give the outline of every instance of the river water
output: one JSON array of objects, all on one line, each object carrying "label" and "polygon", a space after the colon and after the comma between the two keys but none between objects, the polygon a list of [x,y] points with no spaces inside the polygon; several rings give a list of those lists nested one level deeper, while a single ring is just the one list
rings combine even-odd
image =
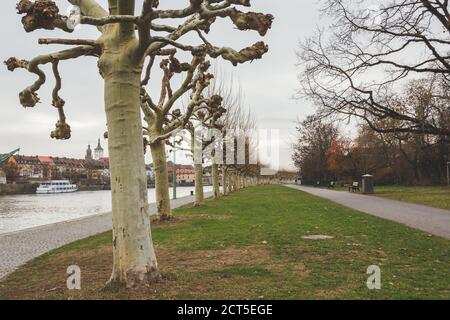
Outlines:
[{"label": "river water", "polygon": [[[0,196],[0,234],[12,232],[43,225],[82,218],[111,211],[111,191],[85,191],[65,194],[41,195],[24,195]],[[177,187],[177,197],[181,197],[188,196],[195,187]],[[148,189],[149,203],[155,202],[155,189]],[[205,192],[212,191],[212,187],[204,187]],[[169,193],[172,197],[172,188]]]}]

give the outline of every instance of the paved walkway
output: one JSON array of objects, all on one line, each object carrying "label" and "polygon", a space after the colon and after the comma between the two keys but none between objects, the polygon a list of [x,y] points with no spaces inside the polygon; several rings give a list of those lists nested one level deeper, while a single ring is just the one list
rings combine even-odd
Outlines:
[{"label": "paved walkway", "polygon": [[[52,224],[0,235],[0,279],[28,261],[49,251],[75,241],[104,232],[108,231],[112,229],[112,213],[106,213],[76,220]],[[194,202],[194,196],[190,196],[171,201],[172,209]],[[156,213],[156,204],[150,204],[150,211],[152,214]],[[205,193],[205,197],[210,197],[214,194],[210,193]]]},{"label": "paved walkway", "polygon": [[450,239],[450,211],[426,206],[397,201],[374,196],[328,190],[326,189],[289,185],[289,187],[317,196],[327,199],[350,208],[389,220],[395,221],[414,228],[425,231],[431,234],[437,235],[445,238]]}]

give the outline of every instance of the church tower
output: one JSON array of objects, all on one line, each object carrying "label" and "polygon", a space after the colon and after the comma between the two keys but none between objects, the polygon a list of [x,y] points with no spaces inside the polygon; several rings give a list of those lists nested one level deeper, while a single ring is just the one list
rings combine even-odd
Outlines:
[{"label": "church tower", "polygon": [[90,145],[88,145],[88,149],[86,151],[85,159],[87,160],[91,160],[93,159],[92,154],[92,150]]},{"label": "church tower", "polygon": [[95,149],[94,151],[95,153],[95,160],[99,160],[99,159],[103,158],[103,154],[104,150],[101,146],[100,139],[98,139],[98,145]]}]

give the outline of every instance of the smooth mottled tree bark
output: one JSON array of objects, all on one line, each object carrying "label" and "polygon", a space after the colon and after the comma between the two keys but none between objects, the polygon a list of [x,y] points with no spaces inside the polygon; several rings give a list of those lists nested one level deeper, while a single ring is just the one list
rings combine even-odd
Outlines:
[{"label": "smooth mottled tree bark", "polygon": [[164,141],[157,141],[157,142],[150,144],[151,152],[154,166],[155,182],[155,190],[157,209],[157,215],[161,221],[166,221],[172,219],[172,212],[170,203],[169,186],[169,181],[167,165],[166,158],[166,150]]},{"label": "smooth mottled tree bark", "polygon": [[202,164],[195,164],[195,201],[194,206],[202,206],[204,205],[204,201],[203,180],[203,168]]},{"label": "smooth mottled tree bark", "polygon": [[159,277],[158,267],[151,239],[150,222],[148,210],[147,188],[142,137],[139,97],[140,79],[140,74],[131,64],[126,55],[121,52],[105,54],[104,61],[108,66],[102,68],[105,79],[105,109],[108,123],[109,157],[111,177],[113,223],[113,251],[114,261],[111,282],[124,283],[129,287],[133,287],[141,283]]},{"label": "smooth mottled tree bark", "polygon": [[228,182],[228,175],[227,170],[225,166],[223,166],[222,169],[222,194],[225,196],[227,196],[229,192],[228,187],[229,189]]},{"label": "smooth mottled tree bark", "polygon": [[214,199],[219,199],[220,197],[219,175],[219,171],[218,166],[215,160],[215,158],[213,158],[212,169],[213,191],[214,195]]},{"label": "smooth mottled tree bark", "polygon": [[142,126],[140,108],[140,78],[142,70],[142,57],[135,54],[138,42],[133,33],[123,32],[122,27],[105,35],[102,40],[104,48],[104,52],[99,61],[99,67],[105,83],[105,110],[107,119],[109,156],[111,176],[113,222],[113,268],[110,283],[124,284],[128,287],[134,287],[151,281],[159,277],[158,267],[151,237],[150,219],[148,209],[147,184],[145,170],[144,152],[142,140]]}]

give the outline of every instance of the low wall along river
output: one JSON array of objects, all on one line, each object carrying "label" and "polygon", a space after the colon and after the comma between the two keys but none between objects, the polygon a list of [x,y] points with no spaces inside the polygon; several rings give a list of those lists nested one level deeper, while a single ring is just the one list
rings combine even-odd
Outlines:
[{"label": "low wall along river", "polygon": [[[33,227],[81,218],[111,211],[111,191],[80,191],[75,193],[46,195],[10,195],[0,196],[0,234],[8,233]],[[177,187],[177,197],[182,197],[190,195],[190,191],[194,191],[194,187]],[[155,189],[148,189],[149,203],[155,202]],[[212,187],[204,187],[205,192],[212,191]],[[169,194],[172,196],[172,189]]]}]

